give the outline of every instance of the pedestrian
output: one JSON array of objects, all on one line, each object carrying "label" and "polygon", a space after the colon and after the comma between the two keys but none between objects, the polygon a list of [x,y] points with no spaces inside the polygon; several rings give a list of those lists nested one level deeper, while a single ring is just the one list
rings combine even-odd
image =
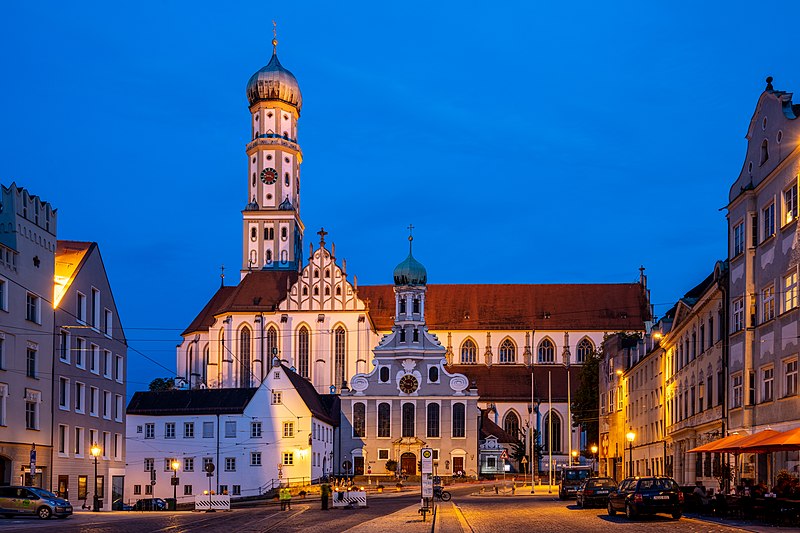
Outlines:
[{"label": "pedestrian", "polygon": [[287,487],[281,487],[279,490],[279,498],[281,506],[281,510],[284,511],[287,509],[287,504],[289,496],[289,492]]},{"label": "pedestrian", "polygon": [[287,509],[291,511],[291,503],[292,495],[290,490],[287,485],[286,492],[286,501]]}]

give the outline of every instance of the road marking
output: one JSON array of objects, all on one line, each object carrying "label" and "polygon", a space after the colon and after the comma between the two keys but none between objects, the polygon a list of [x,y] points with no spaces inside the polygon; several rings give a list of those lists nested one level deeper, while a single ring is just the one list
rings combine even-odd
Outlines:
[{"label": "road marking", "polygon": [[[259,530],[263,532],[281,530],[276,528],[287,521],[296,517],[308,510],[311,507],[307,506],[301,506],[299,510],[290,514],[284,518],[280,520],[274,522],[270,524],[265,529]],[[281,513],[281,510],[277,513],[273,513],[270,517],[275,516],[275,514]]]},{"label": "road marking", "polygon": [[462,531],[468,531],[474,533],[474,531],[467,521],[459,505],[452,503],[455,510],[455,513],[459,521]]}]

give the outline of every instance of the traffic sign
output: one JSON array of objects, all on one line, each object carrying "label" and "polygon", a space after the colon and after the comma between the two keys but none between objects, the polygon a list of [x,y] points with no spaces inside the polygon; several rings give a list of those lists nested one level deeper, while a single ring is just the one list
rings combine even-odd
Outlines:
[{"label": "traffic sign", "polygon": [[508,459],[508,455],[506,450],[504,448],[501,454],[501,458],[502,460],[506,460]]},{"label": "traffic sign", "polygon": [[422,498],[433,498],[433,480],[431,474],[422,474]]},{"label": "traffic sign", "polygon": [[429,448],[421,448],[421,474],[433,474],[433,449]]},{"label": "traffic sign", "polygon": [[523,464],[527,464],[528,462],[527,456],[523,456],[522,460],[521,458],[521,463]]},{"label": "traffic sign", "polygon": [[178,477],[172,477],[171,480],[171,485],[174,486],[179,486],[180,484],[179,482],[180,478]]}]

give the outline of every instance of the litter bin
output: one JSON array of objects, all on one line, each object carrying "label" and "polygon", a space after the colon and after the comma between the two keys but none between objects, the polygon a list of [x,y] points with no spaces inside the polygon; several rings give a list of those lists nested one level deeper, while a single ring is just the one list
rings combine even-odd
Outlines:
[{"label": "litter bin", "polygon": [[177,503],[175,498],[165,498],[167,509],[169,511],[176,511],[176,503]]}]

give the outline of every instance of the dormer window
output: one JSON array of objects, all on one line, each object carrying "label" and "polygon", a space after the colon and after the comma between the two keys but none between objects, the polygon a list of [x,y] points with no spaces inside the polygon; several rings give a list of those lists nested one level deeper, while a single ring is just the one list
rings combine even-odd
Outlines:
[{"label": "dormer window", "polygon": [[387,367],[381,367],[379,373],[379,378],[381,382],[385,383],[389,381],[389,368]]},{"label": "dormer window", "polygon": [[761,154],[760,165],[762,165],[768,160],[769,156],[768,147],[768,143],[767,139],[764,139],[761,145]]},{"label": "dormer window", "polygon": [[438,382],[439,380],[439,374],[438,367],[434,366],[429,368],[429,382],[434,383]]},{"label": "dormer window", "polygon": [[420,312],[420,299],[418,298],[414,298],[413,301],[413,313],[415,314],[419,314]]}]

